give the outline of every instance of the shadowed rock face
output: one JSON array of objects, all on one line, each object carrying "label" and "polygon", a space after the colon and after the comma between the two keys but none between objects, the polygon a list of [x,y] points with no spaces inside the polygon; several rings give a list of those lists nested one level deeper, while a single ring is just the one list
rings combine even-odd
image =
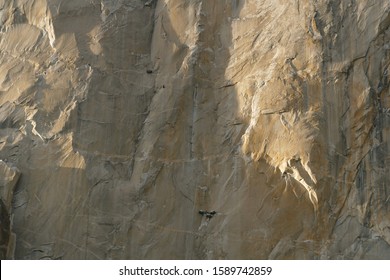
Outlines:
[{"label": "shadowed rock face", "polygon": [[390,183],[389,179],[390,95],[389,83],[390,63],[390,1],[348,1],[162,0],[82,0],[64,1],[58,0],[0,1],[0,144],[1,228],[1,258],[36,259],[390,259]]},{"label": "shadowed rock face", "polygon": [[0,259],[14,259],[15,243],[15,235],[13,231],[12,216],[9,214],[12,210],[11,206],[15,188],[20,176],[19,170],[10,164],[1,160],[0,161]]},{"label": "shadowed rock face", "polygon": [[0,258],[4,260],[5,259],[7,259],[7,250],[9,242],[10,232],[10,221],[8,212],[2,200],[0,200],[0,226],[1,224],[0,233]]}]

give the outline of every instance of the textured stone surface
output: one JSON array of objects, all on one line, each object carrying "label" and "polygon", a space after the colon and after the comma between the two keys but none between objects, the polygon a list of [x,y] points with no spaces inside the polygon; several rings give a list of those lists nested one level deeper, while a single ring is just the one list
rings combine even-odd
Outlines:
[{"label": "textured stone surface", "polygon": [[14,259],[15,243],[15,235],[13,232],[13,228],[12,217],[10,213],[12,212],[12,201],[14,194],[14,190],[19,179],[20,173],[18,169],[12,166],[1,160],[0,161],[0,259]]},{"label": "textured stone surface", "polygon": [[[17,168],[20,177],[10,198],[1,191],[5,206],[12,199],[13,230],[16,235],[15,258],[20,259],[384,259],[390,259],[390,153],[390,91],[389,87],[390,55],[390,2],[383,0],[256,1],[252,0],[0,0],[0,157],[9,168]],[[199,210],[217,211],[211,219],[199,214]],[[0,169],[0,180],[8,176]]]}]

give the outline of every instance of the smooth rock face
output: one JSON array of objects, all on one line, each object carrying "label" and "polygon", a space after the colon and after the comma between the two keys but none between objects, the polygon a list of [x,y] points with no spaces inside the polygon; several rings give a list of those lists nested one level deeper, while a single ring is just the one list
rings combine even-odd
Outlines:
[{"label": "smooth rock face", "polygon": [[[0,178],[2,207],[1,218],[1,258],[38,259],[390,259],[390,87],[390,2],[386,0],[321,0],[317,1],[255,0],[0,0]],[[12,230],[16,235],[16,248],[12,248]]]}]

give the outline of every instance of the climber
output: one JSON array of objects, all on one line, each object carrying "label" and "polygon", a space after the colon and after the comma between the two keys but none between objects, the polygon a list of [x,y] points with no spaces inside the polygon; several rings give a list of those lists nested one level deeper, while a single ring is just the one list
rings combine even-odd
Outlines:
[{"label": "climber", "polygon": [[211,213],[207,213],[206,216],[206,218],[210,220],[213,216]]},{"label": "climber", "polygon": [[199,210],[199,214],[203,215],[201,216],[206,216],[206,217],[209,221],[217,212],[213,210],[214,211],[211,211]]}]

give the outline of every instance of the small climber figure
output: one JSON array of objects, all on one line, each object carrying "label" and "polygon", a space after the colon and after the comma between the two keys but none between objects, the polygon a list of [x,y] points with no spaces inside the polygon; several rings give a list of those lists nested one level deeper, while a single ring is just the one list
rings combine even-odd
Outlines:
[{"label": "small climber figure", "polygon": [[214,211],[211,211],[199,210],[199,214],[203,216],[207,216],[206,217],[209,221],[217,212],[213,210]]}]

